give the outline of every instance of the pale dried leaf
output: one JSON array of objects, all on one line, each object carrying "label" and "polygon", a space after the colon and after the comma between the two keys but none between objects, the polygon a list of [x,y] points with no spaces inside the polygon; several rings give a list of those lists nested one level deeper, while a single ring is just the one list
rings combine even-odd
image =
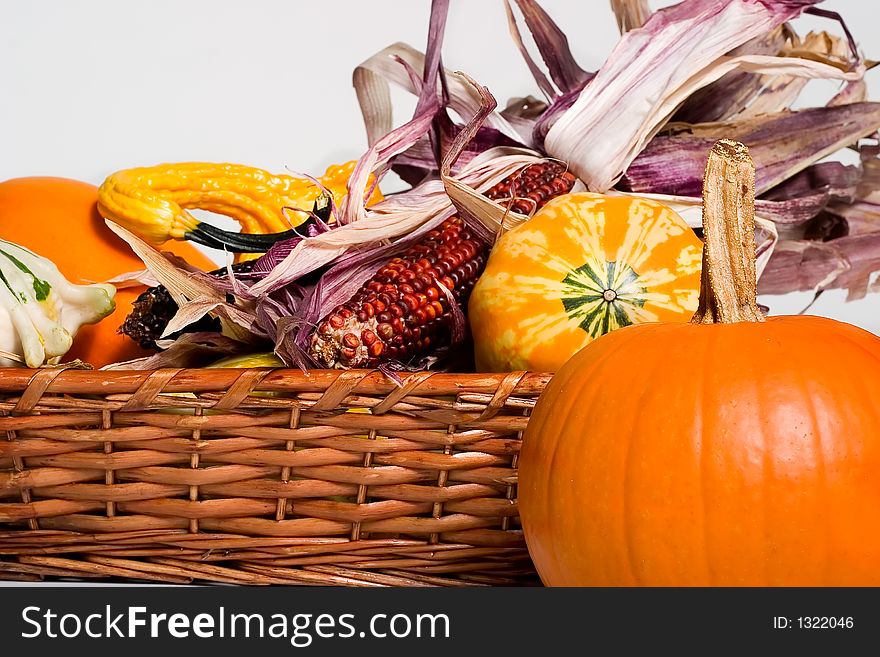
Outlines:
[{"label": "pale dried leaf", "polygon": [[[495,108],[495,100],[487,88],[480,85],[464,73],[455,73],[476,89],[481,98],[481,108],[470,119],[443,158],[440,173],[446,192],[460,214],[483,240],[492,243],[502,230],[519,224],[527,218],[489,199],[462,179],[451,174],[452,167],[470,139],[476,134],[485,118]],[[525,157],[531,158],[534,163],[542,160],[536,155],[526,152]],[[512,168],[506,171],[504,177],[511,175],[516,169]],[[516,165],[522,169],[522,159]]]},{"label": "pale dried leaf", "polygon": [[828,101],[827,106],[832,107],[846,105],[856,103],[866,102],[868,97],[867,82],[863,79],[846,82],[839,92]]},{"label": "pale dried leaf", "polygon": [[616,19],[620,33],[623,34],[637,28],[641,28],[651,15],[651,11],[648,0],[611,0],[611,7]]},{"label": "pale dried leaf", "polygon": [[[381,137],[389,133],[393,124],[391,102],[385,103],[385,95],[393,84],[418,97],[421,92],[420,81],[411,75],[410,71],[423,71],[425,64],[425,54],[407,44],[399,42],[385,48],[360,64],[355,70],[354,83],[371,146]],[[447,79],[448,107],[462,116],[469,116],[475,113],[479,107],[479,98],[471,88],[454,79]],[[513,139],[519,140],[519,132],[499,113],[495,112],[487,118],[486,124]],[[444,68],[443,73],[449,78],[452,73]],[[440,90],[438,82],[438,95]]]},{"label": "pale dried leaf", "polygon": [[158,280],[147,268],[142,270],[124,273],[103,282],[114,285],[118,289],[123,289],[137,287],[153,287],[160,284]]},{"label": "pale dried leaf", "polygon": [[199,277],[183,270],[172,264],[168,257],[153,246],[125,228],[109,220],[104,220],[108,227],[121,238],[126,241],[138,257],[143,261],[147,268],[162,285],[166,287],[174,300],[179,305],[190,299],[200,296],[222,298],[222,294]]},{"label": "pale dried leaf", "polygon": [[[735,71],[696,91],[689,97],[676,112],[671,123],[699,123],[725,121],[742,112],[763,92],[773,78],[757,74],[739,71]],[[785,24],[752,39],[727,54],[731,56],[746,55],[779,55],[783,46],[794,36]]]},{"label": "pale dried leaf", "polygon": [[[192,313],[188,306],[192,300],[210,300],[216,307],[215,315],[219,318],[223,334],[238,340],[247,340],[252,339],[250,328],[253,323],[253,316],[244,311],[227,303],[225,293],[213,286],[211,277],[195,272],[187,272],[174,265],[166,255],[128,230],[109,220],[105,220],[108,227],[120,237],[125,240],[159,282],[167,289],[179,308],[175,316],[177,331],[189,324],[182,321],[197,314],[200,306]],[[201,313],[191,321],[195,321],[205,313]]]}]

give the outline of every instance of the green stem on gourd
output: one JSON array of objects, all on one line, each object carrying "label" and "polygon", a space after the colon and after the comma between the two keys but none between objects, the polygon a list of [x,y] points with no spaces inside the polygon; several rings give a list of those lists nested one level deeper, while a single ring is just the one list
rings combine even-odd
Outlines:
[{"label": "green stem on gourd", "polygon": [[708,157],[703,186],[703,220],[704,242],[699,306],[691,321],[702,324],[748,322],[763,322],[764,317],[757,304],[756,253],[754,229],[755,169],[746,146],[738,142],[725,139],[714,143]]}]

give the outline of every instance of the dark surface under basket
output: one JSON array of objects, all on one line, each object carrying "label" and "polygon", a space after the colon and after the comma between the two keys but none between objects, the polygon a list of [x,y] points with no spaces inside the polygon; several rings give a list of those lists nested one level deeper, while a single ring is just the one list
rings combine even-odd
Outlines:
[{"label": "dark surface under basket", "polygon": [[402,373],[402,387],[376,371],[216,370],[93,371],[0,369],[0,422],[7,438],[0,441],[0,579],[34,580],[67,577],[188,583],[192,581],[249,584],[369,585],[522,585],[539,583],[524,544],[516,506],[516,459],[529,412],[551,376],[543,374]]}]

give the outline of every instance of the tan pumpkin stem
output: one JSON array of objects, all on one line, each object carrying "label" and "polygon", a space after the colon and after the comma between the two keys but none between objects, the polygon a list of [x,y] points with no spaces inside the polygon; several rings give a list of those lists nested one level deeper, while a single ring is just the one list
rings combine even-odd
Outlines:
[{"label": "tan pumpkin stem", "polygon": [[754,231],[755,169],[746,146],[738,142],[724,139],[715,143],[709,154],[704,176],[703,193],[703,220],[704,242],[702,257],[701,289],[699,306],[691,321],[697,323],[763,322],[765,318],[757,305],[756,250]]}]

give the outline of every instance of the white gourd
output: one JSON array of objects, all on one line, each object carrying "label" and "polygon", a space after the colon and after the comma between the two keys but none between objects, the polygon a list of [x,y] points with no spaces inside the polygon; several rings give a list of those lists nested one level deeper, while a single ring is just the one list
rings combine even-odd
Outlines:
[{"label": "white gourd", "polygon": [[0,357],[0,365],[5,367],[21,365],[22,360],[29,368],[58,362],[72,346],[74,337],[82,325],[94,323],[113,312],[116,289],[110,284],[77,285],[69,282],[52,262],[10,242],[0,240],[0,350],[19,358]]}]

